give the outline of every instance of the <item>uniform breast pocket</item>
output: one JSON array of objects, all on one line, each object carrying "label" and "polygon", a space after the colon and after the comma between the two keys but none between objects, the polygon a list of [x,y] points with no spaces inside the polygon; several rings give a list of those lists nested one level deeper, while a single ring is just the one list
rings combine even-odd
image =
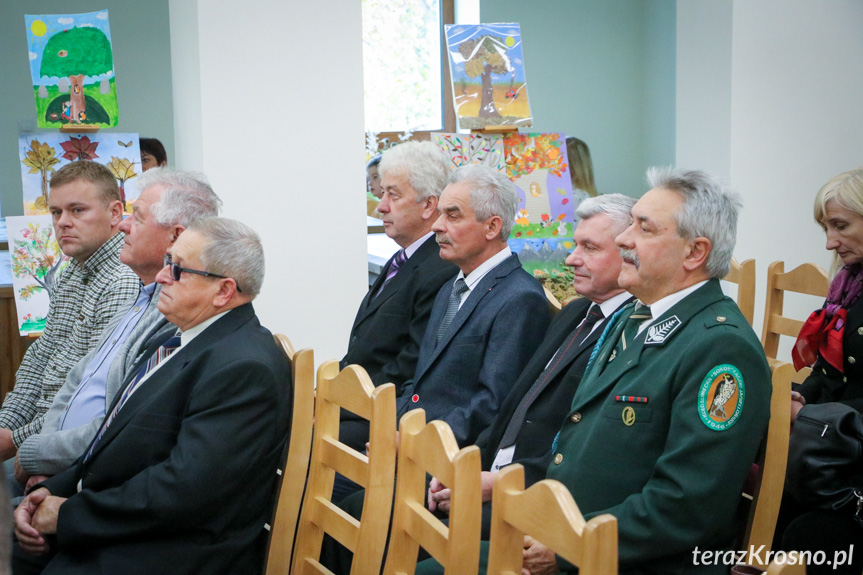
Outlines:
[{"label": "uniform breast pocket", "polygon": [[616,420],[621,426],[630,427],[635,425],[652,423],[653,415],[653,410],[647,406],[621,402],[616,402],[612,404],[605,406],[602,411],[603,418],[610,420]]}]

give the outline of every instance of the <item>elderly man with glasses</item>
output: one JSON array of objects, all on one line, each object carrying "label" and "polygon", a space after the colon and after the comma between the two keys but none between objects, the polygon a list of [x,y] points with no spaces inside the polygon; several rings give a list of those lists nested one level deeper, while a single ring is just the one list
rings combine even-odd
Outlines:
[{"label": "elderly man with glasses", "polygon": [[15,570],[22,573],[29,565],[21,550],[38,555],[49,552],[48,537],[55,537],[44,573],[82,574],[87,573],[254,573],[260,570],[277,467],[288,433],[291,373],[289,361],[257,318],[251,302],[260,291],[264,273],[264,258],[259,236],[247,226],[233,220],[210,218],[194,222],[169,249],[170,261],[155,278],[162,286],[158,309],[183,332],[148,355],[133,372],[92,442],[73,468],[49,479],[27,496],[15,513],[16,545]]}]

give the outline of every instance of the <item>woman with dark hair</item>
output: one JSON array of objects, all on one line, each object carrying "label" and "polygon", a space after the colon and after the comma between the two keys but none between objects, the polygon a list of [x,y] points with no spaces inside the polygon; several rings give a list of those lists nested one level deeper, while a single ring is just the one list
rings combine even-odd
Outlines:
[{"label": "woman with dark hair", "polygon": [[142,171],[146,171],[151,168],[158,167],[163,167],[167,165],[167,154],[163,145],[158,139],[141,137],[139,141],[141,153],[141,157]]},{"label": "woman with dark hair", "polygon": [[[809,377],[792,392],[792,425],[797,419],[798,414],[805,405],[839,402],[863,413],[863,360],[858,367],[856,358],[863,358],[863,223],[863,168],[839,174],[826,183],[816,195],[813,217],[826,233],[826,249],[835,251],[833,269],[835,273],[824,307],[812,314],[802,329],[793,351],[795,367],[799,369],[806,365],[812,365],[813,369]],[[810,508],[785,497],[777,531],[783,550],[823,552],[831,559],[838,557],[835,552],[845,553],[847,565],[807,564],[807,573],[860,573],[863,566],[863,526],[855,516],[857,506],[852,502],[837,509]],[[856,555],[848,553],[855,547]]]}]

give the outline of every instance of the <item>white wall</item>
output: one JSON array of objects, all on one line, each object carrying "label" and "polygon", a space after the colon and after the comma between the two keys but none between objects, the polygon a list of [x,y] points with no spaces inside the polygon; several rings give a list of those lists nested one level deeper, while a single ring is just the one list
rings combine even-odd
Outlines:
[{"label": "white wall", "polygon": [[361,39],[361,4],[355,0],[332,0],[327,2],[247,0],[240,9],[235,1],[213,0],[197,3],[186,0],[171,0],[176,136],[182,167],[203,170],[225,203],[223,215],[249,223],[262,235],[267,261],[265,286],[255,305],[263,324],[273,331],[286,333],[298,348],[314,347],[317,361],[340,358],[345,352],[352,319],[367,287],[366,239],[363,149],[363,100]]},{"label": "white wall", "polygon": [[[678,52],[677,165],[706,168],[728,178],[741,193],[745,204],[739,227],[736,255],[740,258],[756,258],[758,281],[756,296],[756,332],[761,334],[766,268],[771,261],[785,260],[787,270],[803,262],[815,262],[828,269],[832,257],[824,249],[824,235],[812,219],[812,203],[817,190],[833,175],[863,165],[863,33],[863,4],[857,0],[714,0],[678,3]],[[814,298],[801,298],[791,302],[790,313],[803,317],[820,303]]]}]

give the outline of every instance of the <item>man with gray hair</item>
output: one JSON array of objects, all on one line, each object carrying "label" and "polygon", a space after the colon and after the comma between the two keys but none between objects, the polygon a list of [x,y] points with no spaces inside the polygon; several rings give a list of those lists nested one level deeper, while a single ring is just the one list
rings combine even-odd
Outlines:
[{"label": "man with gray hair", "polygon": [[[397,386],[397,395],[403,391],[403,385],[415,372],[419,350],[435,297],[445,282],[453,277],[458,270],[455,266],[441,259],[431,228],[436,215],[438,200],[450,174],[446,158],[439,148],[430,142],[406,142],[384,152],[379,167],[382,177],[382,195],[378,210],[381,214],[386,234],[402,248],[389,261],[361,303],[352,327],[347,352],[341,362],[342,369],[349,364],[362,365],[375,385],[391,382]],[[368,422],[343,410],[339,440],[359,450],[363,450],[369,434]]]},{"label": "man with gray hair", "polygon": [[[74,466],[37,486],[15,510],[15,531],[21,549],[35,555],[47,553],[46,535],[57,535],[44,572],[69,574],[110,573],[257,573],[263,563],[266,537],[265,524],[269,517],[278,464],[287,438],[291,403],[291,369],[288,359],[275,342],[271,333],[260,325],[251,302],[260,291],[265,270],[261,240],[251,228],[233,220],[211,218],[194,221],[169,249],[156,279],[162,287],[158,308],[183,334],[162,344],[134,367],[101,427]],[[18,553],[16,567],[24,561]]]},{"label": "man with gray hair", "polygon": [[484,166],[466,166],[455,170],[438,204],[439,216],[432,227],[443,259],[457,265],[460,271],[437,295],[421,348],[416,373],[397,401],[398,416],[417,408],[425,409],[428,420],[441,419],[450,425],[460,446],[471,445],[491,422],[516,379],[544,337],[550,317],[547,301],[540,283],[522,269],[518,256],[512,253],[507,242],[515,217],[517,198],[516,186],[503,174]]},{"label": "man with gray hair", "polygon": [[[543,341],[516,381],[496,415],[491,426],[482,433],[476,443],[480,447],[482,458],[483,539],[489,539],[492,488],[495,473],[508,464],[519,463],[525,467],[525,481],[528,486],[543,478],[551,458],[552,441],[568,409],[583,374],[592,350],[609,319],[633,297],[617,284],[622,260],[614,238],[630,224],[630,211],[636,199],[619,194],[608,194],[584,200],[577,208],[576,214],[580,219],[573,236],[575,246],[565,263],[573,269],[575,290],[583,297],[567,305],[555,316]],[[450,492],[436,479],[432,479],[428,500],[430,509],[449,512]]]},{"label": "man with gray hair", "polygon": [[221,201],[202,177],[171,168],[153,168],[138,178],[142,194],[132,203],[132,215],[121,222],[118,228],[126,235],[119,260],[131,268],[140,280],[139,293],[125,304],[110,321],[103,332],[96,347],[70,370],[46,415],[40,432],[29,437],[19,446],[15,474],[18,483],[11,486],[22,496],[21,487],[32,485],[66,469],[79,457],[101,424],[109,407],[132,366],[137,363],[145,349],[154,342],[160,343],[174,334],[176,328],[169,323],[157,308],[161,289],[156,283],[156,275],[164,266],[164,255],[181,233],[197,218],[217,216]]},{"label": "man with gray hair", "polygon": [[[702,171],[650,169],[647,176],[652,188],[632,208],[633,223],[616,240],[624,259],[618,283],[640,300],[624,310],[602,337],[555,441],[547,476],[566,484],[586,519],[607,513],[617,518],[620,572],[727,573],[728,565],[706,564],[699,551],[719,553],[733,548],[735,533],[735,515],[743,484],[761,442],[768,421],[771,390],[770,373],[762,347],[735,303],[723,295],[718,281],[727,273],[734,245],[740,201],[738,195]],[[571,572],[574,568],[534,541],[526,541],[524,566],[531,574],[552,568]]]}]

